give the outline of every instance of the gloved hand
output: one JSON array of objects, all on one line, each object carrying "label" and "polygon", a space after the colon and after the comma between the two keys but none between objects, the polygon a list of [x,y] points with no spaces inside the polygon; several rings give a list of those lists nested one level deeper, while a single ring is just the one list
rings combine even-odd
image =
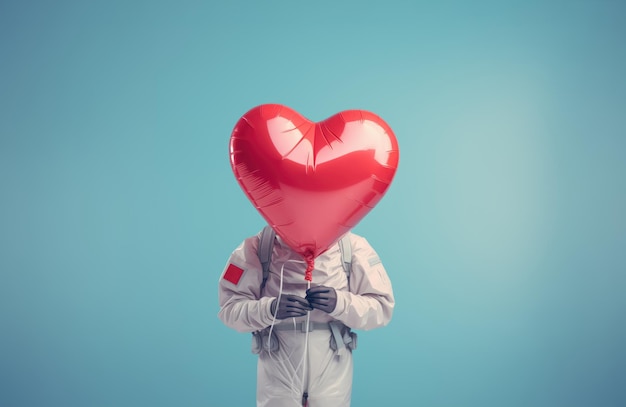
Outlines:
[{"label": "gloved hand", "polygon": [[277,307],[277,299],[274,299],[271,305],[271,309],[272,315],[276,315],[276,319],[282,320],[287,318],[304,316],[309,311],[313,309],[306,299],[294,295],[282,294],[280,297],[280,302]]},{"label": "gloved hand", "polygon": [[320,285],[321,286],[312,287],[306,291],[306,299],[313,308],[321,310],[327,313],[334,311],[337,303],[337,295],[335,289],[331,287]]}]

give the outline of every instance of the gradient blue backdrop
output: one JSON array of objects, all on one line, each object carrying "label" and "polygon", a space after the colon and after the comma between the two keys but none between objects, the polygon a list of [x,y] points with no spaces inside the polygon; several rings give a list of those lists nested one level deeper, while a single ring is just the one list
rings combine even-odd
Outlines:
[{"label": "gradient blue backdrop", "polygon": [[356,108],[374,111],[392,126],[400,142],[401,160],[397,177],[383,200],[356,228],[380,253],[394,284],[398,307],[390,326],[361,334],[356,363],[353,406],[393,405],[487,407],[626,406],[626,78],[626,5],[619,1],[471,2],[363,1],[310,2],[108,1],[1,1],[0,7],[0,405],[9,407],[186,406],[249,406],[255,404],[255,356],[249,352],[250,337],[225,328],[217,318],[216,282],[232,249],[264,224],[235,182],[228,160],[228,142],[233,125],[249,108],[267,102],[286,104],[313,120],[321,120],[341,110]]}]

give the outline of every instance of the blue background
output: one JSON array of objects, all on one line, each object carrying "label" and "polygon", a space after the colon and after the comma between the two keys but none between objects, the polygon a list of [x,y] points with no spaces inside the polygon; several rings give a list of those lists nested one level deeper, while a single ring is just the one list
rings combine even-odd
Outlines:
[{"label": "blue background", "polygon": [[246,237],[260,230],[264,223],[237,185],[228,162],[228,143],[233,124],[249,109],[261,103],[282,103],[317,121],[349,108],[371,110],[385,119],[395,131],[401,148],[400,169],[385,198],[356,228],[378,251],[394,283],[398,308],[387,328],[361,333],[356,362],[353,405],[488,406],[626,406],[626,180],[626,5],[619,1],[476,2],[352,1],[323,2],[7,1],[0,2],[0,406],[241,406],[254,404],[256,359],[249,351],[250,337],[228,329],[217,319],[217,281],[230,252]]}]

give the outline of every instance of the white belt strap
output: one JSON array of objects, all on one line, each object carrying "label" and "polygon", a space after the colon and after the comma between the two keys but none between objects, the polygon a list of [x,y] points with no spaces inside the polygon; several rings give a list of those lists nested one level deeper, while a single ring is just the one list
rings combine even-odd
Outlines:
[{"label": "white belt strap", "polygon": [[343,356],[346,351],[346,346],[343,339],[341,332],[341,325],[334,321],[328,323],[328,325],[334,338],[337,348],[337,352],[336,350],[338,356]]},{"label": "white belt strap", "polygon": [[[345,341],[341,331],[344,326],[342,323],[336,321],[332,321],[327,323],[319,322],[309,322],[308,327],[308,333],[317,330],[330,330],[332,336],[337,348],[336,350],[337,356],[343,356],[347,351],[347,344]],[[301,322],[293,323],[285,322],[274,325],[273,330],[278,331],[291,331],[297,333],[307,333],[307,324],[305,320]],[[349,338],[348,343],[353,339]]]},{"label": "white belt strap", "polygon": [[[273,330],[282,331],[289,331],[300,332],[304,333],[307,332],[307,325],[306,321],[302,321],[294,324],[286,322],[274,325]],[[308,331],[311,332],[315,330],[329,330],[329,323],[315,322],[309,322],[308,327]]]}]

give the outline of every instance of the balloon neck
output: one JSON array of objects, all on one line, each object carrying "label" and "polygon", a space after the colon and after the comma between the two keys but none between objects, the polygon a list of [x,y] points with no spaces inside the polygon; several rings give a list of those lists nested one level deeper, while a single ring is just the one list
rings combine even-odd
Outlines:
[{"label": "balloon neck", "polygon": [[310,281],[312,281],[312,272],[314,268],[314,259],[313,255],[309,254],[305,256],[305,258],[307,266],[305,272],[305,280]]}]

